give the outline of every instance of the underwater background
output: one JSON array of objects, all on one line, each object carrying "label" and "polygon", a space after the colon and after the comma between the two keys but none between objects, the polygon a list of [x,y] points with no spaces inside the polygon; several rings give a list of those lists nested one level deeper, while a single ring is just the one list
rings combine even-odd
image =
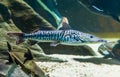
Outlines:
[{"label": "underwater background", "polygon": [[[90,1],[97,1],[95,0],[0,0],[0,77],[54,77],[114,77],[112,76],[119,77],[120,75],[120,42],[119,40],[120,36],[120,22],[117,21],[110,16],[108,15],[104,15],[95,13],[91,11],[85,6],[84,6],[80,3],[81,1],[85,2]],[[102,44],[97,48],[97,44],[94,44],[90,47],[89,45],[79,46],[75,46],[59,45],[55,47],[50,46],[50,43],[38,43],[34,45],[31,44],[37,41],[31,40],[27,40],[23,43],[19,45],[16,45],[15,39],[12,38],[7,35],[8,32],[20,32],[29,33],[34,32],[40,29],[43,30],[47,29],[54,30],[56,29],[59,24],[60,21],[63,16],[67,17],[69,21],[70,26],[75,30],[78,30],[82,32],[86,32],[92,34],[94,34],[99,37],[104,38],[110,41],[106,44]],[[112,51],[112,58],[111,55],[105,55],[106,51],[111,53]],[[45,4],[48,8],[47,8],[43,5]],[[109,0],[108,1],[106,0],[109,4]],[[114,1],[118,1],[120,0],[116,0]],[[96,10],[100,10],[102,9],[98,9]],[[53,12],[49,11],[52,10]],[[110,0],[113,1],[115,0]]]},{"label": "underwater background", "polygon": [[[95,13],[91,11],[87,8],[85,7],[81,4],[80,4],[79,0],[64,0],[66,1],[61,0],[57,0],[56,3],[57,5],[55,7],[61,15],[67,17],[69,21],[69,23],[72,27],[74,29],[79,30],[83,32],[86,32],[96,34],[96,35],[101,37],[116,38],[114,37],[118,38],[120,33],[119,34],[120,30],[120,26],[119,28],[120,23],[116,21],[109,16],[104,15]],[[30,0],[26,0],[26,2],[32,6],[35,10],[38,13],[42,16],[52,24],[56,27],[57,23],[56,25],[54,18],[51,15],[50,13],[45,10],[38,4],[36,0],[34,1]],[[49,1],[42,0],[43,2],[47,4]],[[50,7],[49,4],[48,6]]]}]

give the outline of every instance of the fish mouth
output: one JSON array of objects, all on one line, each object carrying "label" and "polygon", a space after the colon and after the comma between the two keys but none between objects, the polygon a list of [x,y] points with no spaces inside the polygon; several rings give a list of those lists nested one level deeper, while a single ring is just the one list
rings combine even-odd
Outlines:
[{"label": "fish mouth", "polygon": [[107,40],[98,40],[98,42],[105,42],[106,44]]}]

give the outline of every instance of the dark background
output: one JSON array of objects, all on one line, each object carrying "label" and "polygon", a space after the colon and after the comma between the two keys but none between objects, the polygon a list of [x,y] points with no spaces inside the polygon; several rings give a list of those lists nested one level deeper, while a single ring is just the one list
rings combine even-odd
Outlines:
[{"label": "dark background", "polygon": [[[57,0],[57,5],[58,3],[57,7],[59,11],[62,16],[66,16],[69,20],[69,22],[73,29],[75,29],[85,32],[97,33],[101,33],[105,32],[107,33],[120,32],[120,23],[119,23],[111,18],[112,17],[100,15],[94,13],[90,11],[79,3],[77,0]],[[56,27],[57,27],[55,22],[54,18],[40,6],[39,7],[38,3],[36,3],[36,0],[32,1],[34,0],[30,1],[32,0],[26,0],[26,2],[32,6],[36,12],[37,12],[46,19],[52,24]]]}]

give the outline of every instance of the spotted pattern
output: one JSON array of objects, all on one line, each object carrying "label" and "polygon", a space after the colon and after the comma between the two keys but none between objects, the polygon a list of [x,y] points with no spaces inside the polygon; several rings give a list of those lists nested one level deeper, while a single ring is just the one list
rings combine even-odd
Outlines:
[{"label": "spotted pattern", "polygon": [[36,39],[42,42],[43,41],[47,42],[48,41],[56,41],[70,43],[76,43],[91,42],[97,42],[98,40],[102,40],[101,39],[93,35],[86,33],[81,32],[76,30],[52,30],[48,31],[42,30],[37,32],[29,34],[24,34],[24,38],[27,39]]}]

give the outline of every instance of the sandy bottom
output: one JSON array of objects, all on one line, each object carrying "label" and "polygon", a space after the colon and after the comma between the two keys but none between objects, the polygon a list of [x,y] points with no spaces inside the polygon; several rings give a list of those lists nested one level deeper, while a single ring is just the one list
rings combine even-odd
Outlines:
[{"label": "sandy bottom", "polygon": [[[48,77],[120,77],[120,61],[115,59],[110,59],[112,58],[106,59],[101,57],[95,56],[88,56],[72,55],[67,55],[56,54],[52,55],[49,56],[51,56],[60,58],[64,60],[66,60],[69,62],[37,62],[37,63],[45,72],[46,73],[50,76]],[[119,40],[115,38],[111,39],[105,38],[109,41],[112,41]]]},{"label": "sandy bottom", "polygon": [[67,59],[69,61],[67,62],[37,62],[37,63],[45,72],[46,73],[51,77],[120,77],[120,61],[119,61],[115,59],[103,59],[99,57],[88,56],[84,56],[70,55],[60,55],[54,54],[56,55],[52,55],[50,56],[58,57],[63,59]]}]

